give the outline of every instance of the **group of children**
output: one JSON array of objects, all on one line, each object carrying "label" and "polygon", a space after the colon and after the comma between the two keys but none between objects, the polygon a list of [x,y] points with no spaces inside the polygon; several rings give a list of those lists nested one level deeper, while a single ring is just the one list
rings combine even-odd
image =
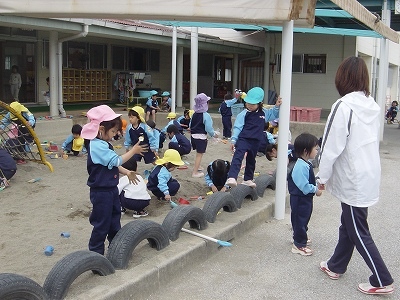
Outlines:
[{"label": "group of children", "polygon": [[[166,132],[171,141],[162,158],[158,157],[159,141],[152,127],[145,123],[143,108],[136,106],[128,111],[129,123],[126,129],[125,142],[126,153],[117,155],[110,142],[121,127],[121,116],[104,104],[88,110],[89,123],[83,126],[80,137],[89,140],[87,147],[87,169],[89,174],[88,183],[93,210],[89,219],[93,229],[89,242],[89,249],[104,255],[104,244],[106,237],[110,242],[120,228],[120,217],[127,209],[134,210],[133,217],[137,218],[149,215],[145,209],[150,203],[150,192],[159,199],[168,201],[179,192],[180,184],[170,173],[176,168],[185,164],[180,157],[192,149],[196,151],[193,177],[204,177],[207,185],[213,192],[226,190],[237,185],[237,179],[244,157],[246,161],[243,184],[255,188],[253,180],[256,161],[256,155],[263,136],[267,137],[264,132],[264,124],[279,117],[279,107],[282,101],[280,97],[273,108],[267,109],[263,107],[264,92],[259,86],[248,91],[245,101],[246,108],[236,117],[230,141],[233,154],[231,162],[221,159],[216,159],[208,165],[206,172],[200,169],[200,164],[207,147],[207,136],[218,137],[212,126],[212,120],[207,111],[210,98],[202,92],[195,97],[194,111],[189,121],[190,141],[180,132],[184,129],[177,126],[174,113],[169,115],[170,123],[159,132]],[[308,246],[307,225],[311,215],[313,194],[320,196],[322,192],[316,186],[312,165],[308,161],[317,155],[318,139],[310,134],[301,134],[296,138],[293,151],[297,159],[288,176],[290,199],[292,211],[293,241],[292,252],[310,256],[313,252]],[[140,175],[136,174],[137,162],[143,158],[145,163],[154,165],[147,178],[147,184]],[[265,150],[267,157],[276,157],[276,146]],[[224,135],[230,136],[227,130]],[[119,178],[118,173],[125,175]]]}]

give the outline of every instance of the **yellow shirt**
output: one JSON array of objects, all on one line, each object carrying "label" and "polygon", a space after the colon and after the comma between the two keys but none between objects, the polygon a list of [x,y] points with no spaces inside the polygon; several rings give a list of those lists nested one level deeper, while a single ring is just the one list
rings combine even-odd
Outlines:
[{"label": "yellow shirt", "polygon": [[82,137],[78,137],[80,138],[73,139],[72,146],[72,150],[75,151],[81,151],[83,147],[84,143],[84,139]]}]

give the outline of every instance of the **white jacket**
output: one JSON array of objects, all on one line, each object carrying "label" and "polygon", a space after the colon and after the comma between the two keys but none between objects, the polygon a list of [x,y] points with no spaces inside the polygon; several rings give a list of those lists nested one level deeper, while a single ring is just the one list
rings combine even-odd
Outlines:
[{"label": "white jacket", "polygon": [[[379,194],[381,171],[379,152],[379,145],[380,109],[372,97],[366,97],[363,92],[352,92],[337,100],[333,105],[325,127],[322,143],[319,170],[317,176],[320,183],[325,184],[328,191],[342,202],[355,207],[368,207],[376,203],[379,199]],[[336,113],[334,110],[337,105]]]},{"label": "white jacket", "polygon": [[119,195],[123,191],[125,192],[124,196],[128,199],[143,200],[150,200],[151,198],[147,190],[146,184],[143,179],[140,175],[136,175],[138,180],[137,184],[130,183],[130,182],[127,176],[124,176],[120,177],[118,187]]}]

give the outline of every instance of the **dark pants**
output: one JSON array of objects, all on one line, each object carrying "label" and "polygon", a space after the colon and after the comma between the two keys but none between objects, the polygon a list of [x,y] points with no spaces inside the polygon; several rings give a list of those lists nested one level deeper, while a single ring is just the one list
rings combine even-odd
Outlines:
[{"label": "dark pants", "polygon": [[232,123],[231,116],[222,116],[223,134],[224,137],[231,137],[232,127]]},{"label": "dark pants", "polygon": [[[1,170],[7,180],[9,180],[15,175],[16,171],[16,169],[14,170]],[[2,177],[1,174],[2,175],[0,172],[0,178]]]},{"label": "dark pants", "polygon": [[78,156],[79,155],[79,151],[76,151],[72,150],[72,148],[73,142],[71,142],[67,144],[65,148],[65,149],[68,153],[72,152],[74,156]]},{"label": "dark pants", "polygon": [[254,139],[250,140],[240,139],[235,143],[235,151],[232,160],[230,169],[228,174],[228,178],[233,178],[237,179],[242,163],[245,154],[247,151],[246,161],[246,165],[244,175],[244,179],[245,181],[254,179],[254,174],[256,163],[256,157],[258,146],[260,141]]},{"label": "dark pants", "polygon": [[96,252],[103,255],[105,248],[104,243],[107,237],[109,244],[121,227],[120,221],[121,215],[121,207],[117,187],[109,190],[98,190],[90,189],[90,200],[93,206],[91,214],[89,218],[90,223],[93,227],[92,233],[89,242],[89,250]]},{"label": "dark pants", "polygon": [[312,213],[313,207],[313,197],[307,196],[290,195],[291,219],[293,234],[294,245],[299,248],[306,247],[308,238],[307,234],[308,228],[308,224]]},{"label": "dark pants", "polygon": [[187,149],[184,148],[176,142],[170,142],[168,147],[170,148],[168,149],[173,149],[178,151],[181,156],[189,154],[191,150],[191,148]]},{"label": "dark pants", "polygon": [[341,225],[339,228],[339,238],[334,253],[328,262],[328,268],[333,272],[341,274],[345,273],[355,247],[371,270],[372,274],[369,279],[370,285],[377,287],[386,286],[392,284],[393,280],[371,236],[367,220],[368,212],[368,207],[356,207],[341,203],[342,208]]},{"label": "dark pants", "polygon": [[[180,187],[180,186],[179,182],[175,179],[171,178],[168,182],[167,184],[169,192],[169,195],[174,196],[178,191]],[[165,196],[163,192],[159,189],[157,188],[153,190],[150,191],[158,198],[164,198]]]},{"label": "dark pants", "polygon": [[123,190],[119,196],[121,205],[121,206],[130,210],[136,211],[139,212],[149,205],[150,201],[150,199],[146,200],[140,200],[128,198],[126,198],[124,194],[125,194]]}]

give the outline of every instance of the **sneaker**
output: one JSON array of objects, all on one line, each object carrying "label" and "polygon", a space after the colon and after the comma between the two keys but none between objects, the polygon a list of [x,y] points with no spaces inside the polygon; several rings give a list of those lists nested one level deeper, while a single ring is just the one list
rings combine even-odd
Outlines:
[{"label": "sneaker", "polygon": [[193,173],[192,176],[194,178],[199,178],[204,176],[204,173],[202,172],[196,172],[198,173]]},{"label": "sneaker", "polygon": [[365,294],[372,295],[382,295],[391,294],[395,291],[394,290],[393,284],[387,286],[381,287],[375,287],[373,286],[369,283],[360,283],[358,286],[358,290],[363,293]]},{"label": "sneaker", "polygon": [[237,186],[237,181],[233,178],[228,178],[225,184],[226,185],[230,186],[228,187],[233,187]]},{"label": "sneaker", "polygon": [[320,264],[320,270],[327,274],[327,275],[330,279],[335,280],[339,279],[340,275],[340,274],[333,272],[328,268],[327,263],[326,261],[322,261]]},{"label": "sneaker", "polygon": [[148,212],[144,210],[143,210],[139,212],[135,211],[133,213],[133,218],[137,218],[144,217],[148,216]]},{"label": "sneaker", "polygon": [[125,208],[121,206],[121,215],[124,215],[126,212],[126,208]]},{"label": "sneaker", "polygon": [[244,181],[240,184],[244,185],[254,188],[256,188],[256,184],[251,180],[248,180]]},{"label": "sneaker", "polygon": [[313,254],[313,252],[310,248],[306,247],[301,247],[299,248],[297,247],[293,244],[291,249],[292,253],[297,254],[299,254],[303,256],[309,256]]},{"label": "sneaker", "polygon": [[24,160],[20,159],[15,162],[17,163],[15,164],[20,165],[28,163]]}]

